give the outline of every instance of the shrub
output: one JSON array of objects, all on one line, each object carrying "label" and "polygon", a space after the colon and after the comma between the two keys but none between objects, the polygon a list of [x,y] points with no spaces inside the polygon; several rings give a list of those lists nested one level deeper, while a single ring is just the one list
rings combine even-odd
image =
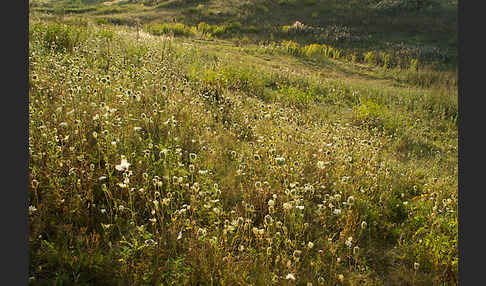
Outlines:
[{"label": "shrub", "polygon": [[281,30],[284,34],[288,34],[291,27],[292,26],[287,25],[283,25],[285,26],[282,26]]},{"label": "shrub", "polygon": [[177,23],[173,24],[164,23],[162,24],[154,24],[146,26],[146,31],[151,34],[156,35],[163,35],[170,34],[176,36],[189,36],[194,34],[193,30],[188,26],[185,25],[181,23]]},{"label": "shrub", "polygon": [[315,0],[305,0],[304,3],[306,6],[313,6],[317,4],[317,1]]},{"label": "shrub", "polygon": [[397,132],[399,132],[403,123],[404,119],[397,114],[388,109],[384,106],[369,100],[359,105],[354,107],[355,115],[355,120],[360,123],[363,124],[369,128],[373,128],[375,127],[390,134],[394,134]]},{"label": "shrub", "polygon": [[241,23],[239,22],[233,22],[228,24],[222,25],[211,25],[204,22],[200,22],[197,27],[197,30],[203,34],[212,35],[221,37],[222,36],[231,36],[235,34],[240,32],[242,29]]},{"label": "shrub", "polygon": [[382,62],[382,64],[385,69],[389,67],[390,65],[390,55],[385,53],[380,53],[380,58]]},{"label": "shrub", "polygon": [[259,27],[253,25],[249,26],[247,29],[246,27],[246,32],[251,33],[255,33],[255,34],[260,32],[262,30]]},{"label": "shrub", "polygon": [[39,34],[40,38],[43,42],[44,47],[48,49],[53,49],[59,52],[63,51],[72,52],[75,46],[87,39],[87,28],[82,26],[67,25],[59,23],[36,23],[29,29],[32,29],[32,33]]},{"label": "shrub", "polygon": [[374,53],[371,51],[370,51],[364,54],[364,62],[371,65],[373,64],[375,59],[374,60],[375,56]]},{"label": "shrub", "polygon": [[419,65],[418,59],[411,59],[410,61],[410,65],[409,70],[412,71],[418,71],[418,63]]},{"label": "shrub", "polygon": [[310,103],[314,100],[314,96],[312,94],[310,90],[303,90],[297,87],[290,85],[280,85],[278,91],[279,91],[281,95],[281,99],[284,101],[296,103],[301,105],[304,106]]},{"label": "shrub", "polygon": [[106,25],[110,23],[108,19],[103,17],[99,18],[96,18],[95,20],[96,24],[102,25]]},{"label": "shrub", "polygon": [[283,41],[282,44],[283,49],[287,52],[293,55],[300,55],[301,52],[299,44],[290,40],[291,41]]}]

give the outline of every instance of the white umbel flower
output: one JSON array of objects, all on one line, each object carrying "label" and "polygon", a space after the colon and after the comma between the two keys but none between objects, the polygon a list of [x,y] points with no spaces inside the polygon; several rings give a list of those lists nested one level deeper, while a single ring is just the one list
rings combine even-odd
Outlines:
[{"label": "white umbel flower", "polygon": [[291,273],[289,273],[288,275],[287,273],[286,279],[289,280],[295,281],[296,280],[295,276]]},{"label": "white umbel flower", "polygon": [[115,169],[119,171],[128,171],[129,167],[131,164],[126,160],[125,156],[122,156],[121,159],[121,163],[115,166]]}]

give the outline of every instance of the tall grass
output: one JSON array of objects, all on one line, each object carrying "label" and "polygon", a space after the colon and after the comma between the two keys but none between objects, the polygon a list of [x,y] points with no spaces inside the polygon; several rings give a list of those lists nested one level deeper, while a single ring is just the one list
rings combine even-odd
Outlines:
[{"label": "tall grass", "polygon": [[169,23],[165,23],[161,24],[155,24],[147,25],[145,29],[149,33],[155,35],[162,35],[171,34],[175,36],[189,36],[194,34],[194,29],[185,25],[181,23],[167,24]]},{"label": "tall grass", "polygon": [[[373,285],[400,284],[429,285],[435,283],[451,286],[457,279],[457,127],[448,123],[457,111],[451,92],[438,93],[406,90],[399,94],[375,86],[355,87],[345,82],[327,81],[283,72],[269,73],[260,68],[235,63],[221,53],[211,57],[203,57],[198,46],[190,47],[170,38],[150,37],[138,42],[136,31],[119,27],[31,22],[29,26],[29,224],[30,280],[32,284],[173,285],[267,285],[271,284],[324,285],[355,285],[361,281]],[[400,111],[405,121],[394,121]]]}]

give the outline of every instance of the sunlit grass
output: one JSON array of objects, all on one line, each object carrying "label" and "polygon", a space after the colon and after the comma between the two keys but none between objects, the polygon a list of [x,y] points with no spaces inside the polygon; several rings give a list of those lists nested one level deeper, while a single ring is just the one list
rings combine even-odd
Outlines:
[{"label": "sunlit grass", "polygon": [[31,20],[29,27],[29,179],[30,276],[33,283],[62,283],[116,285],[123,283],[141,285],[293,285],[358,285],[384,285],[390,281],[400,284],[428,285],[436,281],[451,285],[457,278],[457,94],[447,89],[384,89],[370,84],[358,86],[342,81],[328,80],[280,71],[271,72],[234,62],[222,53],[212,57],[200,57],[199,46],[190,46],[175,38],[144,35],[134,29],[73,23],[66,25]]}]

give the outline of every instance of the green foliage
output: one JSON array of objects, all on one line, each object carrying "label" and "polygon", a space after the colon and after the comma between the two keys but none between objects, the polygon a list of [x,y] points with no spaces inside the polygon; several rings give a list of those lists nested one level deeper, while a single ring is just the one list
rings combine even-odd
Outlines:
[{"label": "green foliage", "polygon": [[390,67],[390,55],[385,53],[381,53],[380,55],[383,66],[383,69],[384,67],[386,69]]},{"label": "green foliage", "polygon": [[400,134],[404,132],[403,127],[406,123],[406,119],[388,109],[384,106],[369,100],[365,102],[355,107],[354,106],[355,113],[355,117],[357,121],[371,129],[376,128],[389,134]]},{"label": "green foliage", "polygon": [[208,2],[208,0],[169,0],[167,1],[161,1],[161,3],[157,4],[156,8],[160,9],[161,8],[177,8],[186,6],[190,5],[194,5]]},{"label": "green foliage", "polygon": [[98,24],[107,25],[129,26],[137,25],[137,21],[133,18],[121,15],[112,15],[114,16],[110,16],[98,17],[94,19],[94,22]]},{"label": "green foliage", "polygon": [[410,64],[409,70],[410,69],[412,71],[417,71],[418,69],[418,59],[411,59]]},{"label": "green foliage", "polygon": [[371,51],[370,51],[364,54],[364,62],[370,65],[372,65],[375,61],[374,57],[375,57],[374,53]]},{"label": "green foliage", "polygon": [[289,25],[286,25],[282,26],[281,30],[284,34],[288,34],[289,32],[290,27]]},{"label": "green foliage", "polygon": [[314,98],[311,92],[309,91],[304,91],[298,88],[297,87],[284,85],[285,86],[279,86],[278,90],[281,94],[282,100],[291,102],[295,102],[299,104],[306,105],[310,103]]},{"label": "green foliage", "polygon": [[161,24],[155,24],[147,25],[145,28],[146,31],[151,34],[156,36],[161,35],[187,36],[189,36],[194,35],[194,31],[190,27],[185,25],[181,23],[174,23],[172,24],[168,23],[165,23]]},{"label": "green foliage", "polygon": [[[436,200],[434,204],[420,196],[413,204],[411,208],[414,214],[410,218],[416,230],[410,240],[405,240],[404,246],[409,252],[408,259],[412,259],[420,264],[420,268],[426,271],[433,271],[439,269],[443,270],[437,274],[436,280],[445,283],[458,274],[458,229],[456,217],[451,214],[455,212],[457,206],[453,204],[451,199]],[[447,212],[440,218],[436,218],[438,212]],[[436,221],[431,225],[429,224],[430,220]],[[431,217],[427,217],[426,213],[431,213]]]},{"label": "green foliage", "polygon": [[458,117],[458,102],[456,97],[449,94],[443,91],[438,91],[426,97],[422,103],[424,112],[433,116],[436,118],[439,118],[452,121],[452,122],[457,123]]},{"label": "green foliage", "polygon": [[57,51],[72,52],[77,45],[86,40],[87,36],[87,28],[82,26],[76,25],[77,26],[63,24],[59,23],[35,23],[33,26],[29,27],[29,34],[34,37],[42,41],[43,46],[47,49],[52,49]]},{"label": "green foliage", "polygon": [[[237,34],[242,31],[242,27],[240,23],[236,21],[228,24],[220,25],[211,25],[204,22],[200,22],[197,27],[197,29],[200,33],[208,35],[213,35],[219,37],[229,37],[234,35]],[[252,31],[255,31],[254,27]]]},{"label": "green foliage", "polygon": [[316,5],[318,1],[316,0],[305,0],[304,3],[306,6],[312,6]]},{"label": "green foliage", "polygon": [[214,96],[216,100],[219,100],[224,89],[228,89],[236,91],[241,90],[259,97],[263,97],[264,85],[264,79],[253,70],[248,68],[237,68],[231,65],[223,66],[219,66],[215,69],[207,68],[202,68],[196,64],[191,68],[190,78],[201,82],[203,86],[214,92]]},{"label": "green foliage", "polygon": [[297,0],[279,0],[279,4],[282,5],[296,6],[297,4]]},{"label": "green foliage", "polygon": [[116,6],[115,7],[111,6],[109,6],[105,7],[99,8],[92,14],[97,15],[103,15],[118,14],[124,12],[128,11],[126,10],[128,9]]},{"label": "green foliage", "polygon": [[282,41],[281,47],[280,49],[290,54],[295,56],[299,56],[319,58],[329,58],[340,59],[341,57],[342,51],[325,44],[313,44],[302,46],[296,42],[289,40],[291,41]]},{"label": "green foliage", "polygon": [[95,19],[96,24],[102,25],[106,25],[110,23],[110,22],[108,18],[100,17]]}]

